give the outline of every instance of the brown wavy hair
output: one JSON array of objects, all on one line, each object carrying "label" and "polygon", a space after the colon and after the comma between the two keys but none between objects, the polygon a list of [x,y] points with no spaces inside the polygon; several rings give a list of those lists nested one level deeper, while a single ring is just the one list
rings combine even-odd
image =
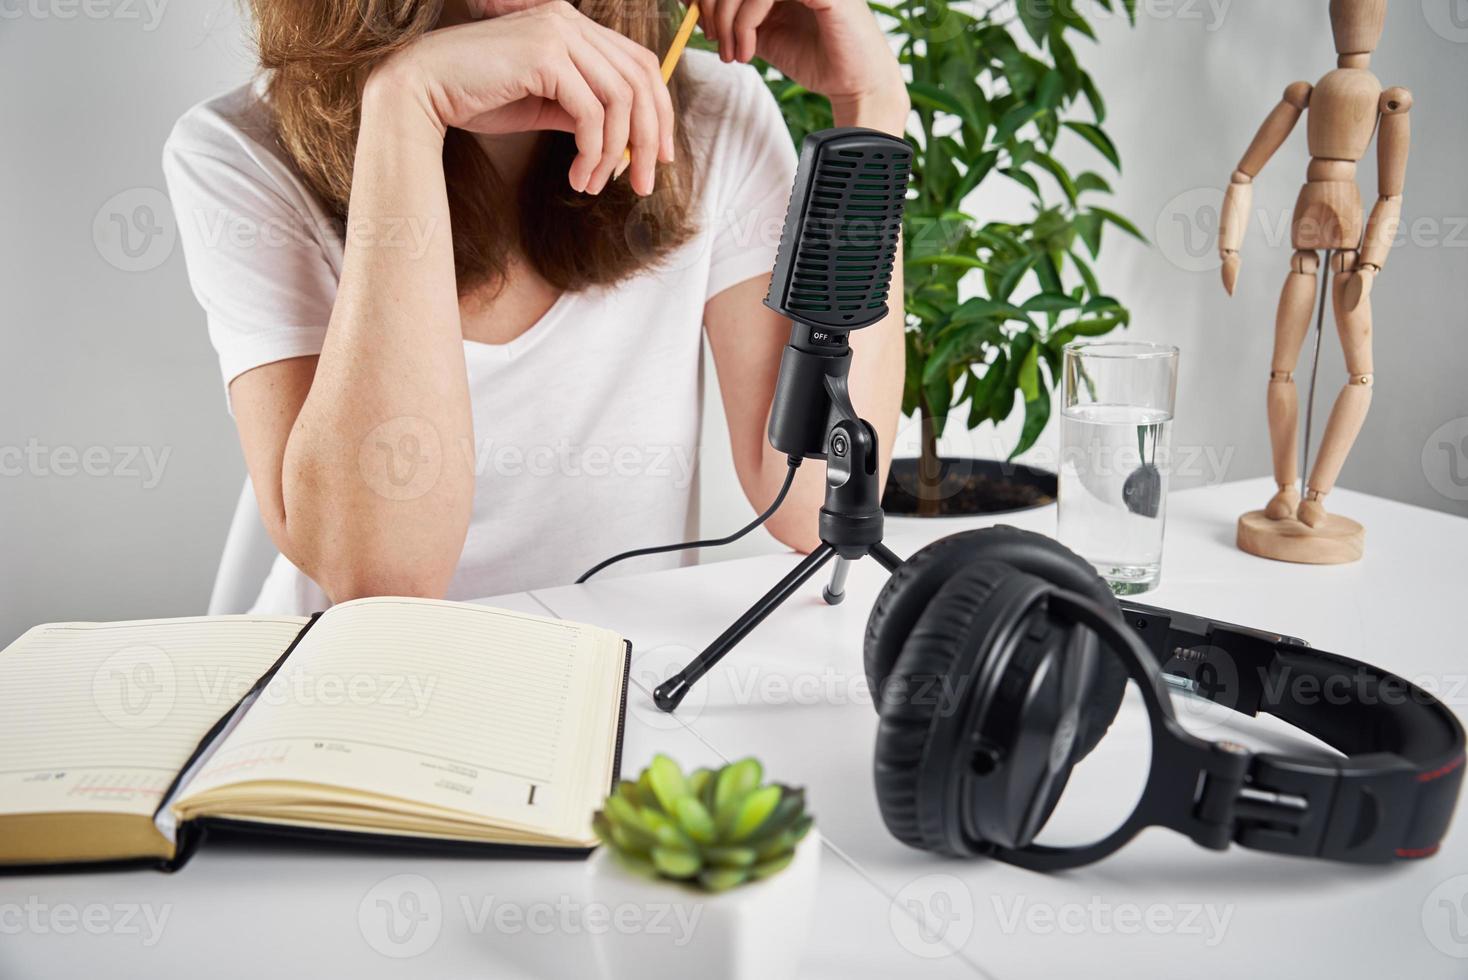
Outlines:
[{"label": "brown wavy hair", "polygon": [[[682,126],[677,127],[674,164],[659,164],[656,191],[646,199],[637,196],[626,179],[610,182],[600,195],[578,194],[565,178],[576,151],[571,133],[542,133],[520,188],[508,188],[469,132],[449,130],[443,153],[459,294],[502,282],[515,249],[551,285],[566,292],[614,283],[652,265],[692,235],[692,163]],[[360,87],[372,67],[436,26],[444,0],[247,0],[254,16],[259,57],[280,142],[310,187],[343,224],[347,215],[361,106]],[[585,15],[662,55],[672,37],[672,11],[660,0],[572,0]],[[675,113],[680,120],[689,82],[680,68],[669,85]]]}]

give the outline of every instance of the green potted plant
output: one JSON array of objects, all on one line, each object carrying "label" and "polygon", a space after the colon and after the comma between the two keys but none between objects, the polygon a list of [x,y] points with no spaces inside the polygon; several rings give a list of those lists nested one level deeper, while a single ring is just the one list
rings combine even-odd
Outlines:
[{"label": "green potted plant", "polygon": [[[1014,465],[1014,458],[1032,447],[1048,424],[1064,346],[1078,338],[1097,338],[1129,323],[1129,311],[1103,289],[1092,267],[1108,225],[1143,241],[1143,236],[1129,220],[1093,202],[1111,193],[1108,179],[1095,169],[1074,173],[1053,155],[1063,136],[1088,143],[1102,164],[1120,172],[1120,155],[1104,129],[1105,102],[1070,44],[1075,35],[1095,39],[1092,27],[1077,5],[1040,0],[962,6],[943,0],[898,0],[872,4],[911,72],[913,188],[905,225],[906,374],[903,413],[921,421],[921,454],[917,460],[895,460],[884,503],[889,513],[925,516],[1000,511],[1053,500],[1055,475]],[[955,416],[972,428],[1009,419],[1018,402],[1024,406],[1023,428],[1007,464],[940,458],[937,442]],[[807,133],[832,125],[826,101],[761,65],[797,146]],[[1021,222],[986,222],[962,210],[963,202],[991,179],[1013,182],[1031,198],[1033,213]],[[1097,0],[1102,9],[1122,11],[1134,24],[1137,0]]]},{"label": "green potted plant", "polygon": [[717,769],[700,769],[686,775],[671,758],[659,754],[635,781],[621,781],[592,822],[602,846],[591,862],[595,897],[611,909],[672,909],[664,929],[628,930],[601,936],[596,949],[605,976],[643,980],[697,976],[720,980],[778,980],[795,977],[816,892],[820,844],[802,790],[764,781],[762,765],[751,757]]}]

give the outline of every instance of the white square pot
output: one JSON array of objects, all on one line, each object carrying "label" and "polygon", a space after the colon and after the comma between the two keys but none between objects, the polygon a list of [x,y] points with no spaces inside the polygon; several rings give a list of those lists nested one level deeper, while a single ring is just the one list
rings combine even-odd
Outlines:
[{"label": "white square pot", "polygon": [[628,872],[604,846],[588,862],[592,899],[608,907],[610,927],[593,938],[601,974],[605,980],[791,980],[797,975],[817,891],[821,842],[814,828],[800,844],[789,867],[769,879],[714,895],[668,881],[656,881]]}]

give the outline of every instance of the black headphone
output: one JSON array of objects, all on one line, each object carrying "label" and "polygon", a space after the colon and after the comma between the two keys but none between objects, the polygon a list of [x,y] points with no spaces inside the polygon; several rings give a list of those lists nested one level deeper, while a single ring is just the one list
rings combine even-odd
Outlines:
[{"label": "black headphone", "polygon": [[[1365,664],[1311,649],[1300,640],[1161,610],[1119,603],[1088,563],[1050,538],[1007,526],[957,534],[927,547],[897,569],[872,608],[865,639],[865,668],[880,714],[874,765],[879,810],[891,834],[910,846],[955,857],[988,856],[1038,871],[1086,865],[1114,853],[1147,826],[1167,826],[1214,850],[1234,842],[1258,850],[1360,863],[1381,863],[1432,856],[1449,826],[1464,775],[1464,731],[1454,713],[1416,685]],[[1129,679],[1137,683],[1151,719],[1152,765],[1140,801],[1128,821],[1104,839],[1086,847],[1051,847],[1035,843],[1076,765],[1101,742],[1119,709]],[[1344,757],[1324,759],[1257,753],[1231,742],[1209,742],[1186,731],[1175,719],[1169,693],[1179,686],[1246,715],[1267,713],[1324,741]]]}]

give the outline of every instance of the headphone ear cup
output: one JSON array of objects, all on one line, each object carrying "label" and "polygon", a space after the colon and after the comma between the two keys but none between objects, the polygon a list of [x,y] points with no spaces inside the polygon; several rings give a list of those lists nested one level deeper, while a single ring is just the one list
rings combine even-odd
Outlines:
[{"label": "headphone ear cup", "polygon": [[974,548],[992,529],[982,529],[956,534],[926,546],[897,568],[880,592],[869,617],[864,642],[864,668],[871,692],[880,695],[910,635],[930,601],[957,572],[975,560]]},{"label": "headphone ear cup", "polygon": [[[1091,564],[1050,537],[1008,526],[996,526],[956,534],[927,546],[898,568],[880,594],[868,622],[864,646],[864,664],[868,682],[878,701],[908,636],[931,600],[951,577],[968,564],[979,561],[998,562],[1094,600],[1123,621],[1120,604]],[[1102,739],[1119,710],[1129,676],[1120,657],[1103,651],[1082,713],[1077,760],[1088,754]]]},{"label": "headphone ear cup", "polygon": [[975,637],[975,625],[989,620],[984,611],[1000,582],[1013,570],[997,563],[972,563],[950,579],[918,615],[884,684],[878,702],[881,717],[876,742],[874,769],[877,798],[885,825],[898,840],[915,848],[949,853],[940,824],[931,815],[934,808],[920,805],[919,794],[924,755],[928,752],[934,718],[940,709],[959,710],[950,700],[955,690],[954,680],[978,669],[979,663],[957,664],[958,658]]}]

